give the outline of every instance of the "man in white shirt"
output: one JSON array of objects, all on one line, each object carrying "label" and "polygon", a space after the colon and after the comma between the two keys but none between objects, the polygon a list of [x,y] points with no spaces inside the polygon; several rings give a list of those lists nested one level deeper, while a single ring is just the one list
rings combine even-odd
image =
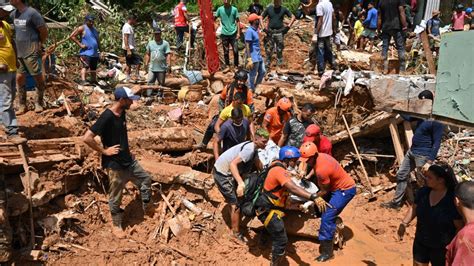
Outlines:
[{"label": "man in white shirt", "polygon": [[335,31],[334,26],[336,26],[335,20],[336,18],[334,12],[333,6],[330,0],[320,0],[316,7],[316,12],[317,18],[316,22],[315,33],[318,37],[317,44],[317,63],[318,73],[321,77],[324,73],[326,65],[326,60],[331,66],[331,68],[336,69],[336,64],[332,49],[331,37]]},{"label": "man in white shirt", "polygon": [[124,72],[127,76],[126,82],[130,80],[131,67],[134,65],[136,66],[136,77],[139,78],[139,72],[142,61],[142,58],[136,52],[136,46],[134,30],[133,26],[137,23],[137,16],[132,14],[128,16],[127,22],[123,25],[122,30],[122,48],[124,51],[124,55],[126,59],[126,65],[124,69]]}]

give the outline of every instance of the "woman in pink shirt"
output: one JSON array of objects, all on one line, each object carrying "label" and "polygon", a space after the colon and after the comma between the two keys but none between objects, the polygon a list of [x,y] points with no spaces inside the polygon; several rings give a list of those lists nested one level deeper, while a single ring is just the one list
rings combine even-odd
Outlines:
[{"label": "woman in pink shirt", "polygon": [[452,30],[455,31],[463,31],[464,29],[464,27],[465,19],[468,18],[465,11],[463,11],[464,7],[462,4],[458,4],[455,12],[453,12],[452,21]]}]

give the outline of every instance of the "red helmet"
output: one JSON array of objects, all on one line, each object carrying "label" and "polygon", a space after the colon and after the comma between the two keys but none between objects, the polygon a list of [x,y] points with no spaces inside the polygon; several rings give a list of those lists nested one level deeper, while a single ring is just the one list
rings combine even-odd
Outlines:
[{"label": "red helmet", "polygon": [[300,148],[300,152],[301,156],[299,160],[304,162],[308,160],[311,157],[319,153],[316,145],[312,142],[306,142],[302,144]]},{"label": "red helmet", "polygon": [[277,103],[277,107],[284,111],[289,111],[292,106],[292,104],[290,100],[288,98],[284,97],[285,98],[281,98]]}]

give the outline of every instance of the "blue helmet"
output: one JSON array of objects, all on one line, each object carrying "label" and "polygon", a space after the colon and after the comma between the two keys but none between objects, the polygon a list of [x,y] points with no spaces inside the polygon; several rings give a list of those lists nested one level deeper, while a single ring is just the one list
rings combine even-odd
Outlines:
[{"label": "blue helmet", "polygon": [[292,159],[296,159],[300,157],[301,156],[298,148],[297,148],[293,146],[285,146],[281,148],[279,152],[279,160]]},{"label": "blue helmet", "polygon": [[468,13],[472,13],[473,9],[471,7],[467,7],[469,8],[466,8],[465,12]]}]

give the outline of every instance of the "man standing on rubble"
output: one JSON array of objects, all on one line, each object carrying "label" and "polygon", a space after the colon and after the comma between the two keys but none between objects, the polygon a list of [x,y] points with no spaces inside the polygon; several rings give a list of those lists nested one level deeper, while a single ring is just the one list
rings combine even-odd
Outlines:
[{"label": "man standing on rubble", "polygon": [[190,21],[187,11],[187,7],[186,6],[187,0],[180,0],[180,3],[175,7],[174,12],[174,20],[175,24],[174,24],[177,35],[177,49],[181,49],[183,46],[184,38],[184,34],[188,32],[192,33],[191,34],[190,39],[190,47],[194,49],[194,46],[196,31],[192,26],[188,24]]},{"label": "man standing on rubble", "polygon": [[[267,34],[264,40],[266,59],[266,69],[270,68],[273,53],[276,49],[277,59],[277,66],[281,66],[283,62],[284,36],[289,30],[292,26],[295,20],[295,16],[285,7],[281,5],[282,0],[273,0],[274,4],[268,6],[265,10],[262,15],[263,19],[268,18],[264,31]],[[285,26],[284,21],[285,16],[292,18],[289,24]]]},{"label": "man standing on rubble", "polygon": [[270,134],[270,139],[276,144],[278,144],[282,136],[283,127],[287,121],[289,121],[291,114],[292,103],[288,98],[284,97],[284,98],[279,99],[276,106],[271,108],[267,110],[264,117],[263,126]]},{"label": "man standing on rubble", "polygon": [[[114,90],[115,103],[110,108],[105,110],[93,126],[84,135],[83,140],[87,145],[102,155],[102,166],[107,172],[109,179],[109,206],[112,218],[114,232],[119,236],[123,236],[123,216],[124,210],[120,208],[122,197],[122,192],[127,182],[132,181],[138,188],[140,192],[144,213],[147,214],[149,207],[152,207],[151,198],[151,177],[140,165],[131,153],[129,147],[126,122],[126,112],[130,107],[134,100],[138,100],[139,96],[134,95],[131,89],[127,87],[119,87]],[[101,137],[102,146],[97,143],[94,138],[97,134]]]},{"label": "man standing on rubble", "polygon": [[262,82],[266,72],[263,58],[261,54],[260,43],[259,31],[258,30],[261,18],[261,17],[255,14],[251,14],[248,18],[248,21],[250,24],[245,34],[246,50],[246,56],[247,60],[246,64],[246,68],[249,72],[249,86],[255,93],[256,86]]},{"label": "man standing on rubble", "polygon": [[15,98],[16,89],[15,84],[15,74],[17,70],[17,64],[15,46],[13,39],[13,33],[10,25],[6,20],[14,8],[12,5],[1,5],[0,8],[0,81],[0,88],[1,120],[4,127],[7,138],[11,139],[14,138],[18,138],[18,129],[17,120],[13,106]]},{"label": "man standing on rubble", "polygon": [[[163,86],[165,85],[166,73],[170,73],[171,69],[171,52],[169,43],[165,40],[162,39],[162,32],[161,28],[155,28],[154,35],[154,40],[150,40],[146,46],[145,63],[145,68],[148,72],[148,84],[154,85],[157,80],[159,85]],[[147,96],[151,96],[152,90],[147,90]]]},{"label": "man standing on rubble", "polygon": [[258,169],[262,169],[261,163],[258,158],[257,150],[265,148],[265,146],[268,140],[269,134],[265,129],[260,128],[256,131],[255,141],[248,141],[234,146],[222,154],[216,161],[214,165],[213,174],[214,180],[219,190],[224,197],[226,201],[231,207],[231,222],[232,236],[241,242],[247,243],[247,239],[240,230],[240,208],[238,208],[240,198],[244,196],[245,187],[244,178],[246,174],[250,173],[254,164]]},{"label": "man standing on rubble", "polygon": [[298,148],[291,146],[285,146],[280,149],[278,159],[272,163],[264,182],[263,191],[257,199],[255,203],[256,213],[259,220],[263,223],[266,230],[271,236],[272,242],[271,265],[279,265],[284,260],[285,250],[288,240],[283,219],[284,213],[282,210],[285,206],[289,192],[295,195],[315,202],[315,204],[322,213],[329,204],[319,197],[316,193],[312,194],[295,184],[291,178],[291,174],[286,170],[290,167],[295,168],[300,155]]},{"label": "man standing on rubble", "polygon": [[24,0],[11,0],[10,2],[16,9],[11,14],[15,28],[15,39],[18,62],[18,66],[16,80],[19,97],[19,109],[17,114],[23,114],[27,112],[26,76],[28,74],[32,76],[36,83],[37,92],[35,102],[35,112],[39,113],[44,110],[43,105],[44,105],[43,98],[46,85],[42,71],[42,54],[41,49],[46,43],[48,36],[48,31],[44,20],[39,12],[35,9],[26,5]]},{"label": "man standing on rubble", "polygon": [[[90,73],[91,81],[92,83],[96,83],[96,72],[99,60],[100,43],[99,34],[97,30],[94,26],[95,16],[88,14],[85,18],[85,23],[74,30],[74,32],[70,35],[70,39],[78,45],[81,49],[79,53],[82,65],[81,72],[81,79],[82,83],[86,83],[86,75],[88,71]],[[81,36],[81,41],[78,40],[77,36]]]},{"label": "man standing on rubble", "polygon": [[123,25],[122,30],[122,48],[124,51],[124,55],[126,59],[126,65],[124,69],[124,73],[126,74],[126,83],[131,79],[131,74],[132,66],[136,66],[136,72],[135,79],[140,80],[140,75],[139,73],[142,62],[142,58],[140,56],[136,51],[136,47],[135,32],[133,26],[137,24],[137,19],[136,15],[132,14],[128,16],[127,22]]},{"label": "man standing on rubble", "polygon": [[239,14],[237,8],[231,5],[229,0],[223,0],[223,6],[219,7],[216,12],[216,18],[220,18],[221,30],[220,38],[222,43],[224,56],[225,67],[230,67],[229,49],[230,45],[232,47],[234,63],[234,67],[238,67],[239,65],[238,40],[240,39]]},{"label": "man standing on rubble", "polygon": [[405,56],[405,35],[408,28],[405,11],[405,0],[382,0],[379,2],[378,17],[378,30],[382,32],[381,35],[383,43],[382,46],[382,56],[384,60],[384,73],[388,74],[388,53],[390,42],[393,36],[398,51],[399,65],[399,72],[403,73],[406,67]]},{"label": "man standing on rubble", "polygon": [[318,37],[317,42],[317,67],[320,78],[324,73],[326,66],[326,61],[330,64],[332,69],[336,69],[336,63],[334,55],[332,49],[331,37],[335,31],[335,27],[336,25],[335,21],[336,19],[332,3],[328,0],[320,0],[316,7],[316,13],[317,17],[316,24],[315,33]]},{"label": "man standing on rubble", "polygon": [[311,142],[305,142],[300,149],[301,156],[300,160],[302,163],[299,169],[306,169],[305,163],[313,168],[320,191],[316,193],[321,205],[327,206],[321,203],[328,202],[328,208],[322,209],[321,224],[319,231],[320,255],[315,259],[319,262],[328,261],[334,257],[333,248],[333,240],[336,229],[336,218],[343,210],[356,194],[356,186],[355,182],[351,177],[332,156],[323,153],[319,153],[315,144]]},{"label": "man standing on rubble", "polygon": [[287,122],[285,124],[283,128],[283,133],[277,145],[281,147],[285,146],[289,146],[300,147],[303,142],[303,138],[305,137],[305,131],[307,127],[313,123],[311,119],[315,112],[316,111],[314,105],[308,103],[302,106],[301,112],[297,115],[293,117]]},{"label": "man standing on rubble", "polygon": [[[382,207],[394,209],[398,210],[402,207],[404,198],[409,180],[411,171],[416,169],[418,173],[422,173],[426,171],[435,160],[439,149],[444,131],[444,125],[434,120],[418,120],[418,124],[413,136],[412,145],[406,154],[402,162],[396,175],[397,185],[394,197],[391,201],[381,204]],[[419,94],[418,98],[433,100],[433,92],[426,90]],[[409,121],[416,121],[417,119],[408,118]]]}]

